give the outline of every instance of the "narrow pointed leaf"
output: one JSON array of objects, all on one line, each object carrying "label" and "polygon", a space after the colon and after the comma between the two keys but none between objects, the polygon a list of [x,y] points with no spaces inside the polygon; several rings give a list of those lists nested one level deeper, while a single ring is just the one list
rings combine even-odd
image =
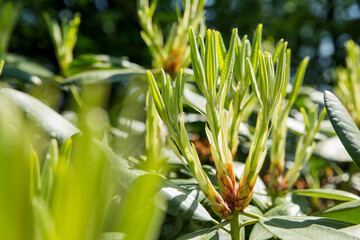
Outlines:
[{"label": "narrow pointed leaf", "polygon": [[309,58],[308,57],[304,59],[303,59],[298,68],[296,72],[293,84],[293,89],[289,97],[289,104],[292,105],[293,105],[297,97],[298,93],[299,90],[304,77],[308,62],[309,62]]},{"label": "narrow pointed leaf", "polygon": [[259,102],[260,106],[263,106],[263,104],[260,91],[259,90],[259,89],[254,72],[252,67],[251,64],[250,60],[247,57],[246,59],[246,69],[249,75],[250,81],[251,79],[251,85],[255,94],[255,95]]},{"label": "narrow pointed leaf", "polygon": [[165,105],[162,98],[159,90],[156,83],[155,79],[150,71],[147,72],[148,78],[148,79],[154,102],[160,117],[164,120],[166,117],[165,113]]},{"label": "narrow pointed leaf", "polygon": [[258,64],[258,54],[261,46],[262,30],[262,24],[259,24],[257,27],[257,28],[254,35],[254,39],[252,44],[251,57],[251,62],[255,72],[256,72]]}]

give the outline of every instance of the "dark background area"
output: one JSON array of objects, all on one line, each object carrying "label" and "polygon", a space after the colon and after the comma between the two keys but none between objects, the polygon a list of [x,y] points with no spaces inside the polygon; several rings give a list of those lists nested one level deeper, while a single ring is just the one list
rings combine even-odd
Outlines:
[{"label": "dark background area", "polygon": [[[306,56],[312,57],[305,78],[306,83],[319,86],[323,83],[332,84],[333,80],[331,69],[340,64],[344,65],[345,59],[344,43],[351,38],[356,42],[360,43],[360,6],[359,1],[353,0],[214,0],[207,0],[206,11],[207,26],[221,31],[226,43],[230,36],[232,27],[237,27],[241,36],[247,34],[251,37],[258,23],[263,23],[263,38],[277,42],[281,37],[289,42],[289,46],[292,50],[292,66],[296,66]],[[145,44],[140,37],[140,28],[137,17],[136,0],[65,0],[61,1],[43,0],[34,0],[30,1],[20,1],[23,7],[16,27],[10,42],[9,51],[36,59],[54,71],[58,71],[53,48],[41,14],[46,10],[53,17],[70,19],[76,11],[81,13],[81,23],[76,46],[74,52],[74,56],[85,53],[106,54],[117,56],[128,56],[130,60],[146,67],[150,67],[151,57]],[[168,23],[176,20],[174,9],[174,2],[182,2],[178,0],[159,0],[154,20],[161,23],[165,30],[170,28]]]}]

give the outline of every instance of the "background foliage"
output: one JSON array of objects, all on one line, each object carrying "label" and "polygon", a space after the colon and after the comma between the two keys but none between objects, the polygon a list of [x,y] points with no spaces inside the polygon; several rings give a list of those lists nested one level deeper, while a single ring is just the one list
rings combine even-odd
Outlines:
[{"label": "background foliage", "polygon": [[[293,51],[292,60],[296,67],[306,55],[311,58],[305,79],[306,83],[318,84],[325,83],[334,84],[330,69],[340,64],[344,65],[345,53],[344,43],[351,38],[356,42],[360,43],[360,36],[358,29],[360,22],[360,9],[359,2],[355,0],[217,0],[209,0],[206,4],[206,23],[209,28],[214,28],[223,33],[224,41],[228,43],[232,27],[237,27],[240,34],[250,35],[260,21],[264,24],[264,38],[275,43],[282,37],[289,42],[289,47]],[[80,12],[83,20],[80,26],[78,40],[74,54],[76,56],[82,53],[100,53],[118,56],[128,56],[130,60],[144,66],[151,66],[151,57],[145,44],[140,37],[140,29],[136,9],[136,1],[120,0],[65,0],[61,1],[41,0],[22,1],[23,8],[20,17],[10,44],[9,51],[43,60],[50,67],[56,70],[57,66],[51,42],[48,36],[45,24],[42,18],[42,12],[47,11],[54,17],[71,19],[76,12]],[[160,21],[165,24],[176,20],[174,2],[182,2],[178,0],[159,1],[154,20]]]}]

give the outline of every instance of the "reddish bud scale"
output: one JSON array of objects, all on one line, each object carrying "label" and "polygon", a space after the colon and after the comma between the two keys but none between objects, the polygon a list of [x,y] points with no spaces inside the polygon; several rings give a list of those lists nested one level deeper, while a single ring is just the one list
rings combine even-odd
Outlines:
[{"label": "reddish bud scale", "polygon": [[232,209],[234,208],[236,199],[236,190],[235,185],[228,176],[224,173],[219,176],[219,184],[222,196],[226,202],[228,206]]},{"label": "reddish bud scale", "polygon": [[210,192],[212,193],[206,196],[209,199],[210,205],[214,213],[223,219],[228,220],[232,219],[233,215],[231,210],[227,204],[219,194],[215,191],[214,192]]},{"label": "reddish bud scale", "polygon": [[241,211],[245,209],[249,204],[252,198],[253,194],[253,188],[250,193],[246,196],[242,198],[239,198],[239,195],[238,197],[235,204],[235,210],[237,211]]}]

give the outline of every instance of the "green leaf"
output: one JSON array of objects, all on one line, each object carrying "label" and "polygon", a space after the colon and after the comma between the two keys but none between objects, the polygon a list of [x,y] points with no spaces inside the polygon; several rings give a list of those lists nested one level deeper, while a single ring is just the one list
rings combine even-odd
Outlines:
[{"label": "green leaf", "polygon": [[40,197],[34,197],[32,200],[32,206],[34,223],[34,230],[36,238],[37,239],[58,239],[58,237],[56,233],[56,226],[53,218],[50,211],[47,203]]},{"label": "green leaf", "polygon": [[159,115],[164,122],[166,118],[165,108],[165,105],[160,93],[159,89],[153,76],[151,72],[149,70],[147,74],[148,75],[148,79],[154,102],[157,109]]},{"label": "green leaf", "polygon": [[[263,215],[265,216],[263,217],[282,216],[300,216],[301,213],[299,205],[293,203],[287,202],[285,203],[277,206],[271,209]],[[249,240],[253,240],[268,239],[273,237],[273,234],[272,234],[267,230],[259,223],[257,223],[251,232]]]},{"label": "green leaf", "polygon": [[360,197],[354,194],[345,191],[333,189],[303,189],[301,190],[294,190],[290,191],[291,193],[303,196],[315,197],[332,199],[336,200],[349,201],[356,200],[360,200]]},{"label": "green leaf", "polygon": [[251,80],[251,85],[257,99],[258,99],[260,106],[263,106],[263,104],[260,91],[256,80],[253,68],[252,68],[250,60],[247,57],[246,60],[246,72],[251,76],[249,76]]},{"label": "green leaf", "polygon": [[360,224],[360,217],[359,219],[360,213],[360,202],[358,199],[357,201],[353,201],[340,204],[331,207],[316,213],[313,215],[317,216],[330,218],[338,220],[350,222],[356,224]]},{"label": "green leaf", "polygon": [[262,24],[259,24],[257,27],[257,28],[254,35],[254,39],[252,44],[251,57],[251,63],[255,72],[256,72],[258,64],[258,55],[261,46],[262,30]]},{"label": "green leaf", "polygon": [[[158,191],[160,195],[167,202],[159,201],[157,204],[159,208],[174,216],[181,217],[185,219],[195,220],[200,221],[212,221],[213,219],[204,207],[192,196],[190,192],[165,179],[161,179],[160,189]],[[120,165],[112,167],[113,174],[116,176],[116,179],[120,186],[125,189],[137,179],[144,175],[149,175],[149,173],[139,170],[125,168]]]},{"label": "green leaf", "polygon": [[327,111],[331,122],[339,138],[347,151],[352,158],[356,165],[360,168],[360,132],[358,128],[345,108],[337,97],[333,94],[331,92],[325,91],[324,95],[324,99],[325,105]]},{"label": "green leaf", "polygon": [[122,240],[126,238],[125,234],[118,232],[104,232],[106,233],[102,233],[100,237],[100,240]]},{"label": "green leaf", "polygon": [[344,232],[353,236],[356,237],[360,236],[360,225],[357,225],[353,226],[341,229],[341,230],[339,231]]},{"label": "green leaf", "polygon": [[[266,186],[262,180],[258,175],[254,188],[254,192],[252,200],[255,204],[257,206],[263,211],[267,208],[270,203],[271,205],[271,200],[269,196],[267,195]],[[245,164],[240,162],[234,161],[233,164],[234,169],[234,173],[237,179],[240,179],[244,171],[245,165]]]},{"label": "green leaf", "polygon": [[2,88],[0,91],[0,95],[1,95],[7,98],[13,103],[18,106],[21,110],[25,112],[27,116],[31,119],[53,138],[57,139],[61,143],[63,142],[79,131],[76,127],[69,122],[63,117],[52,109],[37,99],[31,96],[16,90],[8,88]]},{"label": "green leaf", "polygon": [[36,75],[32,75],[17,68],[10,66],[6,65],[4,66],[3,77],[20,80],[21,81],[25,83],[30,83],[38,85],[42,83],[41,79],[37,76]]},{"label": "green leaf", "polygon": [[259,223],[270,232],[276,236],[281,239],[294,240],[303,239],[314,239],[315,236],[320,237],[323,239],[332,240],[338,240],[342,239],[346,240],[353,239],[359,239],[346,233],[336,230],[343,228],[351,226],[352,224],[344,222],[326,218],[308,217],[302,217],[298,216],[294,217],[286,216],[284,217],[261,217]]},{"label": "green leaf", "polygon": [[204,207],[186,190],[169,181],[165,181],[162,186],[160,191],[161,196],[167,201],[167,206],[158,206],[163,210],[174,216],[181,217],[185,219],[201,221],[212,221],[213,219]]},{"label": "green leaf", "polygon": [[279,54],[283,44],[284,40],[282,39],[280,39],[276,46],[273,54],[272,55],[272,59],[274,63],[276,63],[278,59]]},{"label": "green leaf", "polygon": [[293,84],[293,88],[289,96],[289,105],[293,105],[296,99],[302,82],[304,77],[307,66],[309,60],[308,56],[307,58],[303,59],[298,68],[296,72]]},{"label": "green leaf", "polygon": [[198,50],[197,45],[196,36],[195,38],[195,33],[192,27],[189,27],[189,40],[191,52],[191,59],[192,67],[194,71],[194,74],[197,85],[199,87],[200,91],[204,93],[205,91],[205,82],[206,84],[205,72],[201,57]]},{"label": "green leaf", "polygon": [[[221,223],[214,226],[214,227],[202,229],[188,234],[184,235],[179,238],[176,239],[178,240],[215,240],[226,239],[230,239],[230,235],[223,230],[220,229],[220,228],[225,226],[230,223],[226,221],[225,221]],[[225,238],[221,238],[221,235],[225,235],[227,237]]]},{"label": "green leaf", "polygon": [[162,224],[163,212],[159,209],[158,205],[162,203],[163,199],[158,196],[158,188],[161,181],[161,177],[151,174],[145,174],[136,178],[131,184],[126,187],[126,194],[121,196],[121,205],[119,211],[116,231],[124,233],[127,239],[155,239],[158,234],[158,230]]},{"label": "green leaf", "polygon": [[231,81],[233,74],[233,70],[235,62],[235,50],[237,39],[237,29],[233,29],[231,38],[230,45],[221,73],[221,79],[220,84],[226,83],[227,85],[227,89],[229,89]]},{"label": "green leaf", "polygon": [[59,154],[58,151],[58,144],[56,140],[52,139],[50,143],[49,147],[43,166],[41,173],[41,186],[42,186],[41,190],[41,194],[42,196],[45,200],[50,202],[52,196],[53,190],[53,185],[55,181],[54,176],[55,169],[58,163]]},{"label": "green leaf", "polygon": [[143,70],[123,69],[119,69],[113,70],[100,70],[88,71],[77,74],[65,79],[65,81],[61,84],[65,85],[76,84],[87,84],[108,83],[114,83],[124,81],[129,81],[135,78],[144,77],[146,76],[146,72]]}]

